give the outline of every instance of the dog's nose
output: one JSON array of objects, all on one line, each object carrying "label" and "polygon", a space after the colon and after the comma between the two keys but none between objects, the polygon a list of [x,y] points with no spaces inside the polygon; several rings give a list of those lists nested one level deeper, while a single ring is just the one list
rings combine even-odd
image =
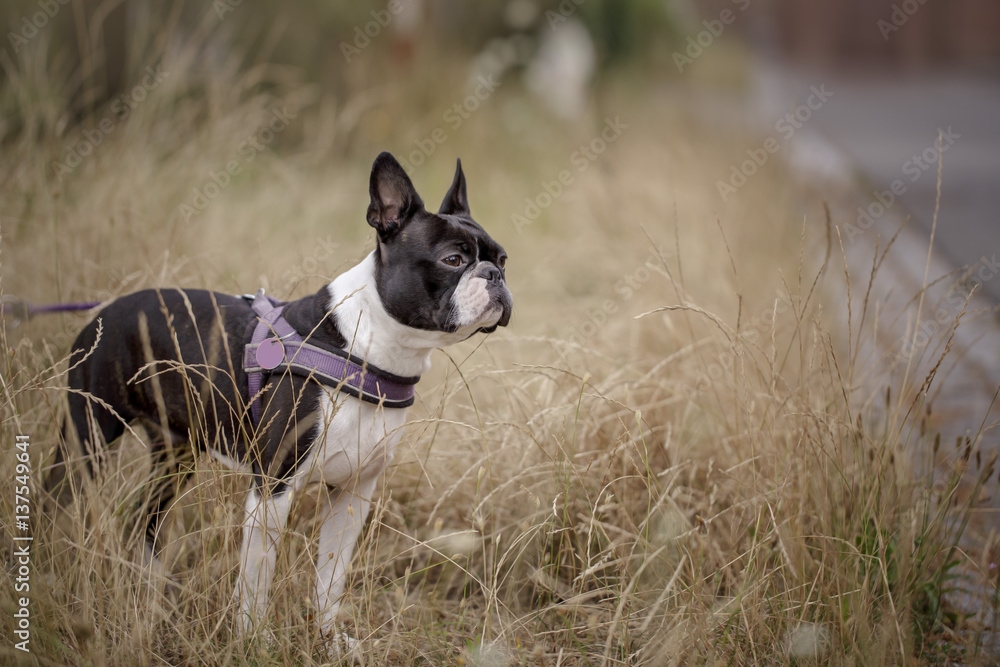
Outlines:
[{"label": "dog's nose", "polygon": [[500,270],[492,263],[488,262],[484,262],[478,273],[479,277],[482,277],[490,283],[498,283],[502,281],[503,276]]}]

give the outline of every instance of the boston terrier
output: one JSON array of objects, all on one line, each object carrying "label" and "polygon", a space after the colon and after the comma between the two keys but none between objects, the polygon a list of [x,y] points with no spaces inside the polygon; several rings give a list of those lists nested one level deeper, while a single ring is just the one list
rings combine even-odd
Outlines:
[{"label": "boston terrier", "polygon": [[142,424],[150,439],[154,475],[139,504],[149,552],[155,557],[158,522],[187,475],[195,451],[206,451],[226,464],[252,472],[254,482],[245,502],[240,572],[235,588],[241,630],[250,630],[265,614],[278,543],[296,493],[313,482],[324,488],[317,510],[322,513],[314,598],[322,631],[342,639],[334,624],[354,548],[367,516],[378,481],[393,454],[417,378],[429,369],[433,350],[509,324],[513,300],[505,281],[506,251],[471,217],[461,163],[437,213],[428,212],[401,165],[385,151],[373,163],[367,221],[377,232],[376,248],[363,261],[311,295],[286,304],[260,296],[254,300],[201,290],[151,289],[117,298],[83,329],[73,345],[69,374],[69,413],[63,440],[82,448],[86,469],[92,473],[102,447],[119,437],[133,421]]}]

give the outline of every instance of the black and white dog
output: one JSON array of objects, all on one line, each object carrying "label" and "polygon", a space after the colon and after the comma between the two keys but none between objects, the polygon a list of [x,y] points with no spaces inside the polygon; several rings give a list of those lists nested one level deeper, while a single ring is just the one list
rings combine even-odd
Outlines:
[{"label": "black and white dog", "polygon": [[152,289],[121,297],[105,307],[74,341],[69,377],[69,413],[64,440],[82,445],[89,471],[100,448],[120,436],[128,423],[140,421],[151,438],[156,480],[142,505],[149,549],[155,554],[158,522],[190,467],[181,465],[199,449],[225,462],[252,471],[254,484],[246,500],[240,572],[235,591],[244,629],[264,618],[277,548],[295,494],[311,482],[326,485],[318,509],[324,516],[319,539],[315,601],[322,630],[332,632],[354,547],[364,524],[378,480],[392,456],[417,378],[429,369],[432,350],[508,325],[513,301],[505,281],[505,251],[471,218],[461,164],[437,214],[428,212],[401,165],[385,151],[373,163],[367,221],[378,232],[375,251],[313,295],[286,304],[198,290]]}]

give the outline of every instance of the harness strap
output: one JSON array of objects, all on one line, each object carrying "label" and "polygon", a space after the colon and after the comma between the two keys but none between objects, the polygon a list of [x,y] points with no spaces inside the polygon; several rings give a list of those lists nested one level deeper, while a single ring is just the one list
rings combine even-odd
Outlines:
[{"label": "harness strap", "polygon": [[265,373],[288,371],[317,381],[361,400],[388,408],[406,408],[414,403],[414,387],[420,377],[399,377],[372,366],[342,350],[329,350],[306,342],[282,316],[286,303],[272,299],[261,292],[253,300],[252,307],[259,319],[249,341],[244,348],[243,368],[247,373],[252,420],[255,426],[259,424],[262,410],[260,395]]}]

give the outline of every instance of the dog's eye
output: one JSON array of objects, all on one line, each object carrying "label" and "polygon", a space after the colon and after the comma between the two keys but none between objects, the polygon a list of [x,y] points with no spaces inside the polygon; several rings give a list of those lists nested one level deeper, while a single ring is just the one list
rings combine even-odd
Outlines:
[{"label": "dog's eye", "polygon": [[497,267],[503,269],[505,266],[506,261],[507,257],[505,256],[500,256],[495,263]]},{"label": "dog's eye", "polygon": [[449,266],[456,267],[460,267],[464,260],[461,255],[455,254],[442,259],[442,262]]}]

